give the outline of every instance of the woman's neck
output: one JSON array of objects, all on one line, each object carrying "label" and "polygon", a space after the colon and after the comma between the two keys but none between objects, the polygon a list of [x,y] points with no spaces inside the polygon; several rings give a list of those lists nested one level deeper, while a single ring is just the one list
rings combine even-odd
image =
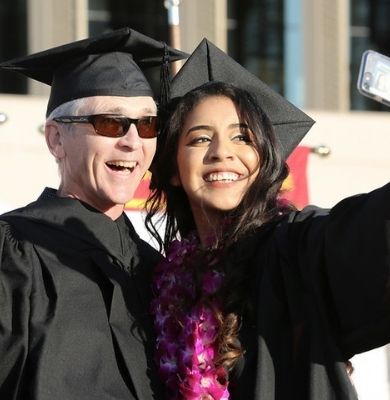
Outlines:
[{"label": "woman's neck", "polygon": [[199,213],[193,212],[197,233],[202,247],[208,247],[213,244],[220,235],[221,235],[223,227],[222,227],[225,215],[220,212],[207,213],[203,211]]}]

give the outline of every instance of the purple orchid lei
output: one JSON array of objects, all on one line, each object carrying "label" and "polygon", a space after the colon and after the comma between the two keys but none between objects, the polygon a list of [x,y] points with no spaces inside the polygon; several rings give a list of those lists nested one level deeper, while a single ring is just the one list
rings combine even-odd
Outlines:
[{"label": "purple orchid lei", "polygon": [[[152,311],[154,315],[154,324],[157,335],[156,348],[156,360],[158,364],[160,377],[165,384],[168,398],[174,400],[184,399],[189,400],[229,400],[228,383],[228,374],[224,368],[215,365],[215,359],[218,354],[218,336],[220,325],[215,313],[220,307],[219,301],[211,296],[221,287],[223,272],[218,269],[220,254],[219,250],[200,251],[198,239],[194,235],[181,241],[174,241],[167,253],[166,259],[159,264],[156,269],[153,284],[153,289],[155,296],[152,302]],[[195,270],[200,268],[200,262],[203,270],[200,275],[200,284],[195,286]],[[197,293],[199,287],[203,293]]]}]

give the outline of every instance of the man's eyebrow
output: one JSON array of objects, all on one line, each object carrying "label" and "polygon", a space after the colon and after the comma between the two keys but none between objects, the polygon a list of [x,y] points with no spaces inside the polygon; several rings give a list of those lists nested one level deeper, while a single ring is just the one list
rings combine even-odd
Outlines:
[{"label": "man's eyebrow", "polygon": [[[125,108],[121,107],[112,107],[114,108],[109,108],[107,111],[107,113],[120,114],[125,114],[126,111]],[[155,115],[156,113],[156,111],[149,107],[142,108],[144,109],[139,110],[139,113],[145,115]]]},{"label": "man's eyebrow", "polygon": [[149,107],[146,107],[144,108],[140,111],[144,114],[151,114],[155,115],[156,114],[156,110]]}]

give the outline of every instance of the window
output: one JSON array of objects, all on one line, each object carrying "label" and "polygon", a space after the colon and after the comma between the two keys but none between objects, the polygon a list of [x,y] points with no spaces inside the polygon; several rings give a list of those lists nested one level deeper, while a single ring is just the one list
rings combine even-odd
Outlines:
[{"label": "window", "polygon": [[[27,31],[26,0],[1,0],[0,5],[0,60],[3,61],[17,57],[27,52]],[[23,94],[27,93],[27,78],[9,71],[0,70],[0,93],[4,93]]]},{"label": "window", "polygon": [[388,107],[361,95],[356,88],[356,84],[358,77],[362,53],[368,49],[375,50],[390,57],[390,0],[353,0],[350,4],[350,46],[351,52],[350,57],[351,63],[350,67],[351,77],[350,89],[351,105],[351,110],[365,110],[388,111]]},{"label": "window", "polygon": [[[129,27],[139,32],[158,40],[169,42],[169,33],[167,12],[163,1],[149,0],[89,0],[88,4],[89,36],[94,36],[102,33],[106,31],[118,29],[122,27]],[[144,72],[155,90],[159,85],[159,68],[152,68]]]},{"label": "window", "polygon": [[161,40],[168,41],[168,31],[167,12],[163,1],[147,0],[89,0],[88,4],[89,26],[89,36],[93,36],[101,33],[107,30],[112,30],[127,26],[142,33]]},{"label": "window", "polygon": [[284,57],[284,29],[283,12],[284,0],[228,0],[228,53],[243,66],[266,83],[280,94],[284,94],[284,71],[283,67]]}]

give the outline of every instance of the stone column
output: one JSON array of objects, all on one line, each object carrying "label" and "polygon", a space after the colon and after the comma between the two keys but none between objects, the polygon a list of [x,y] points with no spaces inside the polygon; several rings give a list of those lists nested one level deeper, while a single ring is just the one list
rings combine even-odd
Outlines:
[{"label": "stone column", "polygon": [[349,110],[349,0],[303,0],[303,33],[304,73],[303,77],[305,90],[305,108],[329,110]]},{"label": "stone column", "polygon": [[[27,5],[28,27],[28,52],[32,53],[44,50],[48,48],[88,37],[88,0],[69,0],[65,1],[59,0],[28,0]],[[32,80],[29,80],[29,93],[36,95],[47,95],[49,91],[48,87]]]},{"label": "stone column", "polygon": [[180,4],[180,28],[182,51],[192,52],[200,41],[205,37],[226,52],[227,46],[227,0],[182,0]]}]

